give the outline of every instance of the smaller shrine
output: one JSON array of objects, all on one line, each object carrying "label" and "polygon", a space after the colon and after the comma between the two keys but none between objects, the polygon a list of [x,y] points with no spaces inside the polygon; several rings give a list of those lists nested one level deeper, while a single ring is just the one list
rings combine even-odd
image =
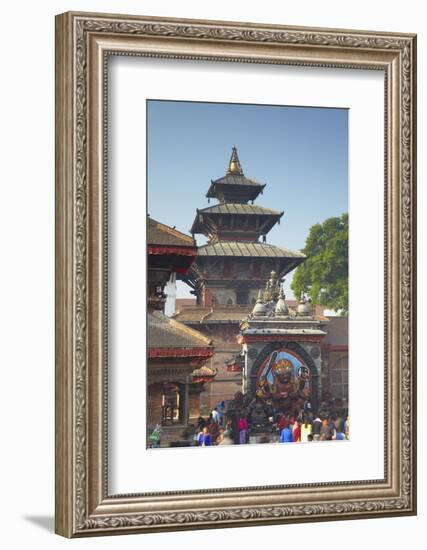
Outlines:
[{"label": "smaller shrine", "polygon": [[[326,335],[328,320],[314,314],[310,303],[303,296],[296,307],[289,307],[283,289],[282,282],[276,272],[272,271],[264,289],[259,291],[256,303],[247,319],[241,323],[239,341],[244,359],[242,370],[242,391],[260,419],[262,414],[271,416],[280,412],[297,417],[303,414],[315,412],[318,408],[321,389],[322,359],[322,342]],[[242,363],[242,356],[236,358],[236,364]]]}]

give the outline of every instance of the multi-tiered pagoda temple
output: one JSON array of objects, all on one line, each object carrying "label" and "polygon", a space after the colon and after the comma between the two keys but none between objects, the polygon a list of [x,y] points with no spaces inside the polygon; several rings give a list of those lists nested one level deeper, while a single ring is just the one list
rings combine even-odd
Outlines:
[{"label": "multi-tiered pagoda temple", "polygon": [[200,398],[202,414],[208,414],[212,407],[219,401],[233,398],[234,394],[242,389],[242,373],[240,369],[235,370],[231,360],[242,350],[237,338],[240,332],[240,324],[253,309],[260,289],[265,287],[273,271],[279,284],[284,276],[306,259],[303,254],[267,243],[267,234],[281,219],[284,213],[253,204],[266,186],[245,176],[234,146],[225,176],[211,182],[207,195],[208,199],[217,199],[217,204],[198,210],[191,230],[193,234],[204,234],[208,240],[207,244],[198,247],[196,257],[186,275],[179,276],[192,287],[198,304],[179,308],[173,318],[213,339],[216,352],[209,365],[216,373],[215,380],[206,387]]},{"label": "multi-tiered pagoda temple", "polygon": [[191,229],[192,234],[202,234],[207,237],[208,243],[197,248],[197,256],[186,279],[192,288],[199,306],[225,305],[229,306],[236,305],[246,306],[255,304],[258,291],[265,283],[272,270],[281,278],[300,264],[305,258],[304,254],[266,243],[266,236],[285,213],[253,204],[266,185],[245,177],[236,149],[233,147],[226,175],[216,180],[212,181],[206,196],[210,199],[217,199],[218,203],[203,209],[197,209],[197,213]]}]

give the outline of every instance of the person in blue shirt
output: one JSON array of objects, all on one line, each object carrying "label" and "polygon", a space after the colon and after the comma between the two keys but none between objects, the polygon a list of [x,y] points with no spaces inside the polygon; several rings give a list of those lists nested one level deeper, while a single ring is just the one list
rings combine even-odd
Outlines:
[{"label": "person in blue shirt", "polygon": [[202,432],[200,433],[199,438],[199,442],[198,440],[199,446],[211,446],[211,437],[208,431],[208,427],[204,427]]},{"label": "person in blue shirt", "polygon": [[223,401],[218,402],[218,403],[216,408],[218,412],[218,420],[220,425],[223,426],[224,426],[224,420],[225,406],[225,402]]},{"label": "person in blue shirt", "polygon": [[281,432],[280,439],[280,443],[289,443],[293,442],[292,430],[291,429],[289,426],[286,426]]}]

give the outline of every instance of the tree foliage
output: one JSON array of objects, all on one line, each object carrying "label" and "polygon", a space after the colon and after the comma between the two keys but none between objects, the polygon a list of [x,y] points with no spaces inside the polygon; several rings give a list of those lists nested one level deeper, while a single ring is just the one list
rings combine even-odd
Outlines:
[{"label": "tree foliage", "polygon": [[339,217],[328,218],[321,224],[315,224],[311,228],[302,252],[307,256],[307,260],[298,267],[294,275],[291,285],[294,294],[298,297],[303,293],[307,294],[313,304],[319,304],[340,312],[344,315],[348,314],[348,214],[344,213]]}]

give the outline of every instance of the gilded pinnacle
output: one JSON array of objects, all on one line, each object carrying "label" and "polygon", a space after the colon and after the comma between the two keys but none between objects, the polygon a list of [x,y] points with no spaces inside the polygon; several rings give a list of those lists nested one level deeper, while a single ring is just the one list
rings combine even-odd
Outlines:
[{"label": "gilded pinnacle", "polygon": [[243,177],[243,170],[238,157],[237,150],[235,146],[233,146],[228,168],[227,171],[227,175],[242,175]]}]

